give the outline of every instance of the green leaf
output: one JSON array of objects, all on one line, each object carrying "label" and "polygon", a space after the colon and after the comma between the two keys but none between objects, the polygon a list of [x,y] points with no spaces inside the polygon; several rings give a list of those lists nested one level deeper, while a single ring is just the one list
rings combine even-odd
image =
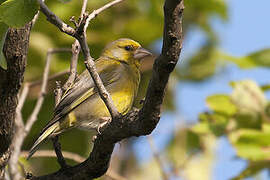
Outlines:
[{"label": "green leaf", "polygon": [[[195,125],[195,130],[198,134],[199,133],[203,132],[201,128],[203,128],[206,130],[203,134],[205,134],[205,132],[209,133],[209,132],[214,134],[216,136],[222,136],[226,132],[226,128],[228,123],[228,115],[224,116],[224,114],[218,113],[208,114],[210,113],[203,113],[199,115],[200,124],[196,127]],[[200,128],[198,128],[199,126]]]},{"label": "green leaf", "polygon": [[234,180],[243,180],[245,178],[256,175],[257,173],[263,169],[268,168],[270,167],[270,164],[268,160],[264,160],[266,161],[253,162],[249,162],[248,166],[238,175],[235,177],[231,179]]},{"label": "green leaf", "polygon": [[260,88],[254,81],[249,80],[245,80],[243,81],[235,82],[234,85],[234,89],[232,94],[231,95],[232,102],[236,105],[240,113],[253,114],[264,111],[265,108],[267,104],[267,100],[263,92]]},{"label": "green leaf", "polygon": [[236,57],[223,53],[220,52],[218,56],[227,61],[233,62],[241,68],[245,69],[254,68],[259,66],[263,66],[270,67],[270,49],[265,49],[251,54],[247,56],[240,57]]},{"label": "green leaf", "polygon": [[3,48],[6,35],[8,28],[9,27],[5,24],[1,22],[0,23],[0,67],[6,70],[7,68],[7,63],[5,58],[3,54]]},{"label": "green leaf", "polygon": [[37,0],[8,0],[6,1],[0,5],[0,20],[7,24],[8,26],[13,27],[20,27],[24,25],[33,19],[34,16],[37,12],[39,7],[38,4]]},{"label": "green leaf", "polygon": [[237,153],[238,156],[254,161],[265,160],[266,158],[270,158],[270,140],[269,142],[270,136],[270,132],[268,131],[264,131],[249,129],[242,129],[229,134],[229,138],[231,142],[236,149]]},{"label": "green leaf", "polygon": [[240,128],[246,128],[257,129],[261,129],[262,127],[262,118],[259,116],[254,116],[250,114],[237,113],[234,117],[235,120],[237,124],[237,128],[239,129]]},{"label": "green leaf", "polygon": [[251,54],[247,57],[251,59],[252,59],[253,62],[257,64],[257,66],[265,66],[270,67],[270,49],[265,49]]},{"label": "green leaf", "polygon": [[207,133],[211,132],[209,125],[209,123],[205,122],[200,122],[202,123],[198,123],[193,126],[192,125],[191,131],[197,134],[209,134]]},{"label": "green leaf", "polygon": [[235,105],[232,102],[229,96],[228,95],[218,94],[216,95],[214,95],[207,97],[206,101],[208,106],[215,112],[216,112],[230,116],[234,115],[236,113],[237,109]]}]

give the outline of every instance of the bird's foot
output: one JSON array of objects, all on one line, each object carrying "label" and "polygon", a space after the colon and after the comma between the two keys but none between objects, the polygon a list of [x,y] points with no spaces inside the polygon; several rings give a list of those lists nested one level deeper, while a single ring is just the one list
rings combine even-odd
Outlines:
[{"label": "bird's foot", "polygon": [[106,125],[107,123],[111,122],[111,117],[103,117],[99,119],[103,122],[99,124],[97,128],[98,135],[99,134],[101,134],[100,129]]},{"label": "bird's foot", "polygon": [[92,138],[92,142],[94,143],[97,138],[97,136],[95,134]]}]

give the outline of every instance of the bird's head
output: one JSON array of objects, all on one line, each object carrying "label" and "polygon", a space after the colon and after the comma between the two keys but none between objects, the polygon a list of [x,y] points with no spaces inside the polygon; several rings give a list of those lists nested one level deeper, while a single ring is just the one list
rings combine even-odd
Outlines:
[{"label": "bird's head", "polygon": [[104,50],[103,51],[102,56],[105,57],[115,60],[116,60],[129,64],[134,64],[137,66],[141,65],[140,64],[140,60],[147,56],[152,55],[149,51],[141,47],[141,45],[137,42],[133,40],[127,38],[123,38],[112,42],[106,46]]}]

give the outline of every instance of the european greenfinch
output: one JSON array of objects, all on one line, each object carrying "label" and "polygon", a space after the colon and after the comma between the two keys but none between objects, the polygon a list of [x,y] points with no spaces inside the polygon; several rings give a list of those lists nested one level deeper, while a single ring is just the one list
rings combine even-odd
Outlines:
[{"label": "european greenfinch", "polygon": [[[110,119],[110,114],[106,106],[100,97],[96,87],[88,71],[86,70],[78,76],[73,84],[63,95],[59,103],[55,108],[52,120],[47,124],[40,134],[39,138],[35,142],[29,153],[28,159],[34,154],[41,142],[48,138],[53,137],[73,128],[77,128],[89,130],[97,130]],[[104,85],[111,96],[114,104],[119,112],[124,115],[131,109],[138,90],[140,79],[140,60],[147,56],[151,55],[151,53],[145,49],[137,42],[130,39],[119,39],[107,45],[99,58],[95,62],[98,73]]]}]

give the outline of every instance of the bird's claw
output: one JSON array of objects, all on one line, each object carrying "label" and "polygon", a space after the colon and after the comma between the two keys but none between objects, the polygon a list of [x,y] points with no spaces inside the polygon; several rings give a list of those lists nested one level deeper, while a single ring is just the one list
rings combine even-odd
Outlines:
[{"label": "bird's claw", "polygon": [[102,121],[104,121],[98,125],[97,130],[98,134],[101,134],[100,129],[105,126],[105,125],[111,121],[111,118],[109,117],[103,117],[99,119]]},{"label": "bird's claw", "polygon": [[92,138],[92,142],[94,143],[97,138],[97,136],[95,134]]}]

